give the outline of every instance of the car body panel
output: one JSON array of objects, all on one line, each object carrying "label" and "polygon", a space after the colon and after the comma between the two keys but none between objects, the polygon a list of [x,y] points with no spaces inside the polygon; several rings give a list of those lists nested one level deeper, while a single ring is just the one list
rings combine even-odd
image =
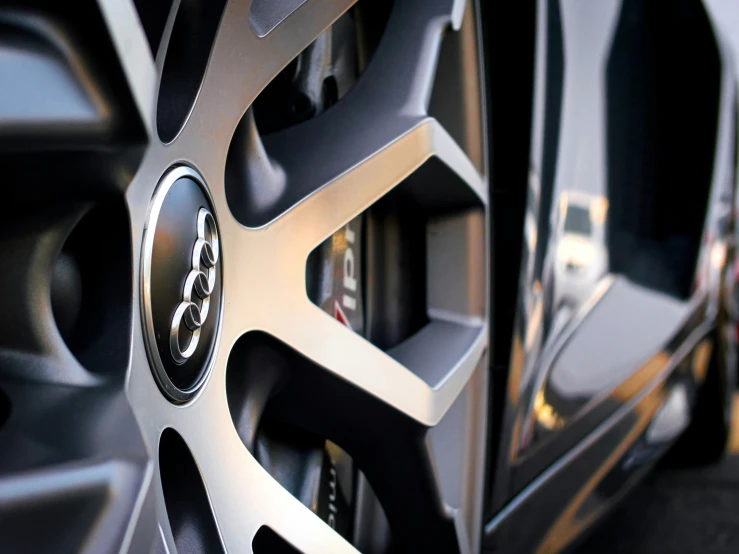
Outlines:
[{"label": "car body panel", "polygon": [[607,511],[667,449],[689,423],[691,407],[706,373],[713,343],[710,337],[721,309],[722,287],[733,257],[731,229],[735,184],[736,77],[730,52],[718,29],[712,27],[721,66],[715,146],[705,215],[687,294],[659,285],[660,280],[640,280],[611,262],[610,203],[620,191],[609,183],[609,165],[606,68],[618,27],[623,24],[625,0],[579,3],[540,0],[537,4],[537,37],[530,173],[518,298],[501,436],[493,479],[493,518],[486,526],[485,547],[502,551],[551,552],[563,549]]}]

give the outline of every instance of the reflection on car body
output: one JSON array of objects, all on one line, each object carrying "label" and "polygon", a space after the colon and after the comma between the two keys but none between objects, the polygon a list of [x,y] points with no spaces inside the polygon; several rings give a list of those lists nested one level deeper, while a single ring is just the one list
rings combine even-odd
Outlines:
[{"label": "reflection on car body", "polygon": [[559,208],[556,212],[558,218],[552,238],[554,242],[550,251],[555,252],[556,260],[554,264],[554,308],[556,312],[562,309],[575,309],[584,303],[592,293],[598,281],[608,270],[608,255],[605,243],[605,221],[608,203],[604,197],[571,191],[560,193]]},{"label": "reflection on car body", "polygon": [[[643,32],[644,5],[628,0],[577,4],[544,0],[537,2],[537,40],[532,138],[516,322],[513,333],[500,452],[495,467],[492,520],[486,526],[487,535],[500,551],[555,552],[565,547],[605,512],[688,429],[699,390],[718,366],[711,361],[734,351],[723,339],[723,283],[733,256],[727,215],[735,196],[736,77],[720,35],[701,6],[692,7],[706,37],[717,41],[721,78],[713,81],[716,96],[701,109],[706,114],[715,107],[720,115],[712,132],[715,145],[687,164],[680,163],[680,152],[697,152],[702,143],[676,124],[668,134],[650,135],[644,130],[672,107],[639,104],[646,93],[629,88],[642,84],[634,35]],[[692,66],[697,75],[708,66]],[[730,389],[722,369],[720,380]]]}]

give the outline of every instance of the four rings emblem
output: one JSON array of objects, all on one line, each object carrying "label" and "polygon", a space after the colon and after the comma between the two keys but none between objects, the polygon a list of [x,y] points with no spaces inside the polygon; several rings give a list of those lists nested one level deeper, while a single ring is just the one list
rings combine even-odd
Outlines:
[{"label": "four rings emblem", "polygon": [[144,231],[141,258],[141,304],[147,351],[154,380],[167,399],[178,404],[190,401],[204,385],[213,366],[222,316],[223,251],[213,202],[205,182],[197,171],[183,164],[168,169],[162,176],[153,194]]},{"label": "four rings emblem", "polygon": [[[197,218],[197,239],[192,250],[191,269],[186,277],[183,289],[182,300],[175,310],[170,329],[170,350],[175,363],[183,364],[192,356],[198,345],[202,326],[208,316],[210,304],[210,297],[216,284],[216,269],[219,256],[219,239],[214,217],[206,208],[200,208]],[[186,345],[183,350],[183,338]]]}]

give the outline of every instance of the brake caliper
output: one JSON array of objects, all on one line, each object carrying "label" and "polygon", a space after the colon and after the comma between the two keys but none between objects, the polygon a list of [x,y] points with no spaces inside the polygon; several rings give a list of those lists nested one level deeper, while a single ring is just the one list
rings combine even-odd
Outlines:
[{"label": "brake caliper", "polygon": [[309,260],[308,289],[311,300],[334,318],[360,335],[364,334],[363,300],[362,295],[362,261],[361,235],[363,218],[361,214],[338,231],[316,249]]}]

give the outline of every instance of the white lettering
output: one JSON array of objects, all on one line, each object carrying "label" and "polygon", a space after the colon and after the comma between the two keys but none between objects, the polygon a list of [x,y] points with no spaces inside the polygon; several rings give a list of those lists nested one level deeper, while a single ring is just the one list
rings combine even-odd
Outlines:
[{"label": "white lettering", "polygon": [[344,307],[350,310],[356,310],[356,299],[344,294],[343,296],[343,300],[342,302]]},{"label": "white lettering", "polygon": [[357,281],[355,275],[355,262],[353,250],[347,247],[344,257],[344,287],[352,292],[356,292],[357,286]]},{"label": "white lettering", "polygon": [[345,294],[343,294],[342,303],[343,307],[354,312],[357,308],[357,302],[356,295],[358,286],[357,277],[357,271],[354,251],[351,246],[356,242],[356,233],[350,228],[348,223],[345,228],[345,234],[347,245],[344,255],[343,266],[343,286],[345,290]]},{"label": "white lettering", "polygon": [[[334,468],[330,468],[331,478],[329,485],[331,491],[329,494],[329,499],[332,504],[336,499],[336,472]],[[331,508],[331,504],[329,507]]]},{"label": "white lettering", "polygon": [[336,472],[334,467],[330,467],[330,473],[331,477],[329,482],[329,486],[331,490],[329,494],[329,503],[328,507],[331,513],[328,514],[327,522],[331,527],[335,529],[336,520],[335,519],[335,515],[337,512],[337,508],[334,503],[336,499],[336,489],[337,485],[336,478]]}]

